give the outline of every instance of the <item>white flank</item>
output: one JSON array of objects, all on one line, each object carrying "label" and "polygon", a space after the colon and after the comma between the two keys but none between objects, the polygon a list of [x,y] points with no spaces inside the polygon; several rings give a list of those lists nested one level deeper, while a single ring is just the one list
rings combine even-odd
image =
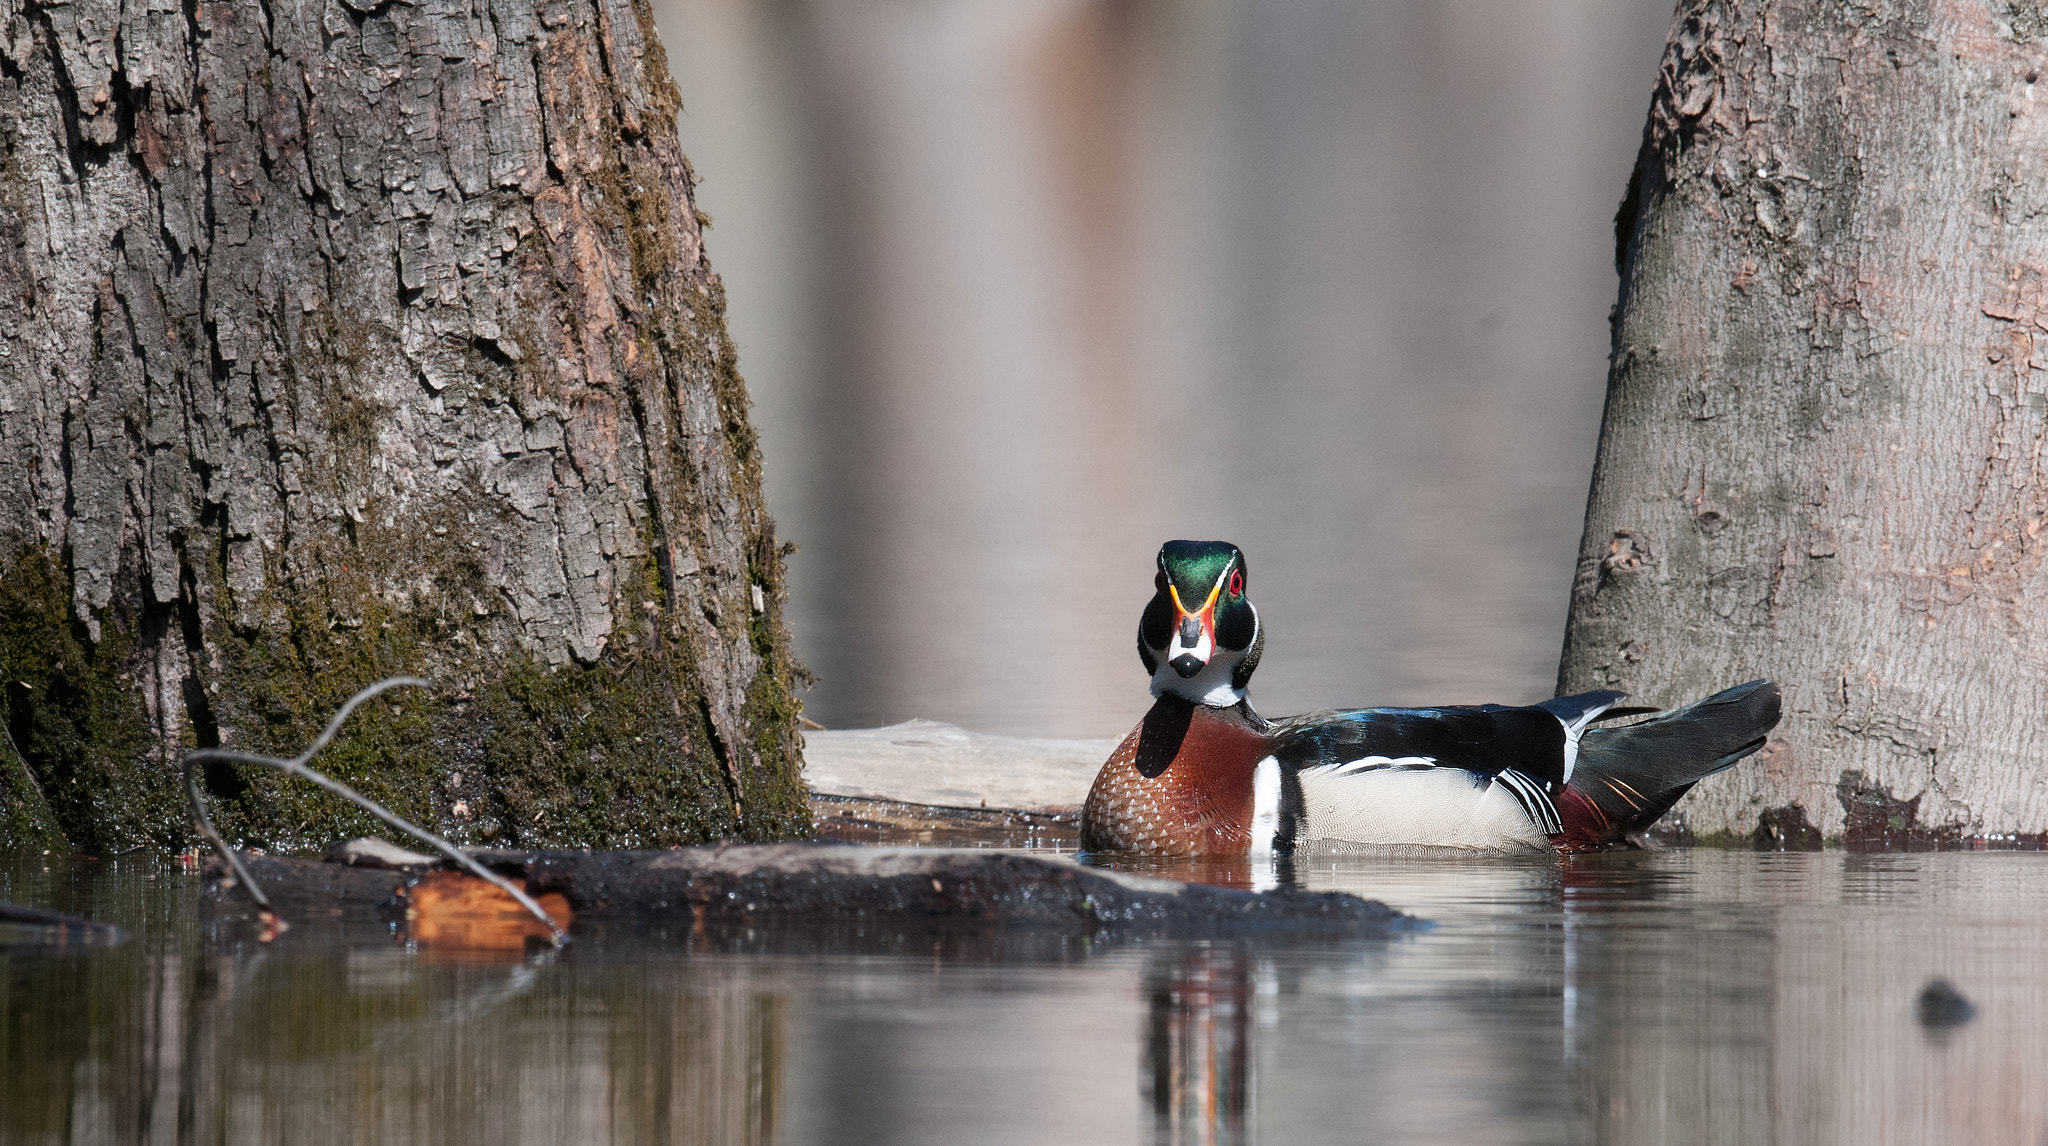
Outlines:
[{"label": "white flank", "polygon": [[1261,864],[1269,863],[1272,857],[1274,841],[1280,828],[1278,823],[1281,797],[1281,779],[1277,758],[1268,755],[1255,766],[1253,781],[1253,814],[1250,827],[1250,854],[1256,871]]},{"label": "white flank", "polygon": [[1305,816],[1297,834],[1297,853],[1357,851],[1389,847],[1432,847],[1495,851],[1547,850],[1550,845],[1542,826],[1533,822],[1513,794],[1498,784],[1474,785],[1474,774],[1455,768],[1379,768],[1340,775],[1328,770],[1301,772]]}]

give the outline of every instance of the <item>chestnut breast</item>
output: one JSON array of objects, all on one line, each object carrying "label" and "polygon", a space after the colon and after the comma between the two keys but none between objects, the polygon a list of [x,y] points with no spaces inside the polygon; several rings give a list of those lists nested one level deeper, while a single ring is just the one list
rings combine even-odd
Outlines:
[{"label": "chestnut breast", "polygon": [[1249,851],[1249,825],[1253,815],[1252,776],[1257,763],[1267,753],[1266,738],[1245,706],[1223,709],[1195,705],[1171,694],[1161,697],[1100,770],[1084,806],[1080,841],[1083,849],[1170,856],[1241,855]]}]

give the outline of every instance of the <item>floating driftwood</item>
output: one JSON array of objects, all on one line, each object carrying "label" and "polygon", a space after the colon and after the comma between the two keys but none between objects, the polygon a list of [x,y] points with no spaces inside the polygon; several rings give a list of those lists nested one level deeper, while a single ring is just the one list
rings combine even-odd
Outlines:
[{"label": "floating driftwood", "polygon": [[809,801],[817,839],[856,844],[894,844],[927,847],[962,847],[1073,851],[1078,848],[1080,810],[1053,810],[1001,808],[975,809],[823,795],[814,792]]},{"label": "floating driftwood", "polygon": [[[1095,869],[1065,860],[989,851],[786,844],[721,846],[638,852],[472,850],[471,856],[536,899],[565,927],[608,920],[702,928],[714,924],[967,923],[1091,934],[1237,935],[1272,931],[1324,935],[1378,935],[1413,925],[1413,919],[1382,904],[1341,893],[1282,888],[1257,893]],[[281,911],[308,916],[338,913],[405,921],[416,940],[486,947],[514,944],[546,934],[503,893],[462,872],[379,843],[340,847],[326,860],[246,856],[245,862]],[[247,903],[233,888],[236,873],[217,862],[209,871],[206,898],[218,911]]]},{"label": "floating driftwood", "polygon": [[807,732],[804,754],[804,781],[815,796],[949,808],[1078,813],[1098,770],[1118,745],[1117,739],[1071,740],[1001,736],[968,731],[941,722],[914,720],[882,728]]},{"label": "floating driftwood", "polygon": [[[185,780],[196,823],[224,859],[209,868],[205,900],[216,913],[254,906],[267,941],[283,930],[282,916],[382,918],[405,926],[410,939],[429,946],[515,949],[536,938],[564,944],[574,920],[593,918],[655,924],[681,922],[694,930],[715,924],[967,923],[1085,935],[1107,932],[1209,935],[1275,930],[1333,935],[1383,934],[1413,922],[1396,910],[1354,896],[1283,888],[1260,893],[1136,876],[1043,857],[978,850],[866,847],[823,844],[731,845],[649,852],[460,849],[307,766],[359,704],[387,688],[427,682],[393,677],[352,696],[305,752],[289,760],[226,749],[200,749],[185,755]],[[436,850],[438,857],[369,837],[336,846],[321,860],[244,855],[227,846],[207,817],[193,770],[208,759],[260,764],[296,775],[333,791]]]}]

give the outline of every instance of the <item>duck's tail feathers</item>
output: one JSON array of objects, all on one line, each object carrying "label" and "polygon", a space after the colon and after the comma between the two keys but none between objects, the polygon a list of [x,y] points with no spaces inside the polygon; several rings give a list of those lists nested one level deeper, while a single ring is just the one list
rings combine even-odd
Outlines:
[{"label": "duck's tail feathers", "polygon": [[1540,702],[1536,706],[1550,713],[1564,725],[1570,738],[1576,739],[1588,724],[1602,717],[1628,694],[1618,691],[1602,690],[1555,698]]},{"label": "duck's tail feathers", "polygon": [[1539,703],[1536,707],[1543,709],[1559,721],[1565,736],[1561,780],[1568,785],[1573,776],[1581,738],[1586,728],[1596,720],[1606,719],[1620,700],[1626,699],[1626,694],[1618,691],[1603,690],[1555,698]]},{"label": "duck's tail feathers", "polygon": [[1562,848],[1602,848],[1649,827],[1698,781],[1727,768],[1760,749],[1781,715],[1779,687],[1767,680],[1755,680],[1629,726],[1587,728],[1579,738],[1576,764],[1558,806],[1564,823]]}]

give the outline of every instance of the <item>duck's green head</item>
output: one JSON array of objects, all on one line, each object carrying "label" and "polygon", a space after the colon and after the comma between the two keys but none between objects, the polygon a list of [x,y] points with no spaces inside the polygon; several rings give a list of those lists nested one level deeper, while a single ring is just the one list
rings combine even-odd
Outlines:
[{"label": "duck's green head", "polygon": [[1138,638],[1139,655],[1151,677],[1154,696],[1171,692],[1197,703],[1226,706],[1238,703],[1258,662],[1264,639],[1257,613],[1248,598],[1248,571],[1243,553],[1231,543],[1216,541],[1169,541],[1159,550],[1154,596],[1142,614]]}]

